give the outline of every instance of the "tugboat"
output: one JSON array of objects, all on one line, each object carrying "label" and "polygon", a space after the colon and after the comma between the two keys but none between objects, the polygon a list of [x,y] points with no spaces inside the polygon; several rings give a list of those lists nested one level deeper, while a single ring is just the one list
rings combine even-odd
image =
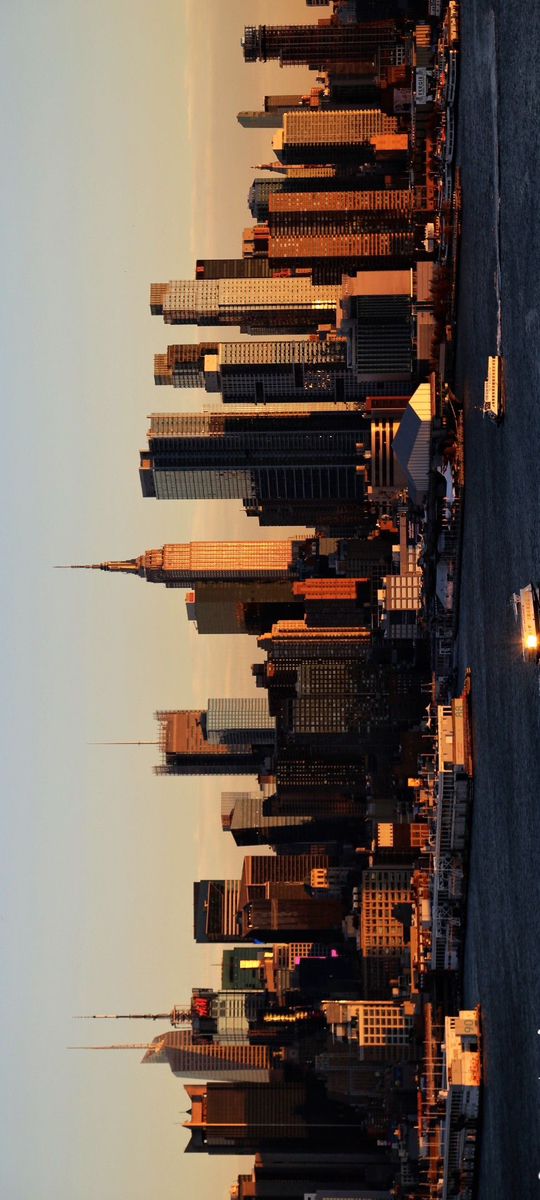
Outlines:
[{"label": "tugboat", "polygon": [[524,660],[532,660],[538,663],[540,659],[540,599],[538,587],[530,583],[512,595],[512,603],[516,620],[520,622],[522,653]]},{"label": "tugboat", "polygon": [[505,399],[504,362],[501,355],[488,357],[488,372],[484,387],[483,415],[488,417],[498,424],[503,420],[505,409]]}]

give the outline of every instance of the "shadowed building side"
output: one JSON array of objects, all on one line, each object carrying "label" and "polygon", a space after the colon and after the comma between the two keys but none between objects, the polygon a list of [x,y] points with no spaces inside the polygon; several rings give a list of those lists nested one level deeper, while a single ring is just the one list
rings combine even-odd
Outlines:
[{"label": "shadowed building side", "polygon": [[147,449],[140,452],[140,476],[143,496],[161,499],[237,499],[261,502],[275,500],[301,504],[305,501],[323,500],[330,505],[345,499],[362,503],[364,498],[365,452],[369,447],[369,423],[359,412],[337,411],[330,405],[301,412],[268,413],[263,412],[159,413],[151,415]]},{"label": "shadowed building side", "polygon": [[[162,763],[154,769],[157,774],[174,775],[216,774],[257,774],[269,766],[274,751],[275,739],[275,722],[270,718],[267,705],[260,706],[260,702],[252,698],[208,702],[208,710],[189,710],[158,712],[156,716],[160,727],[160,742],[163,758]],[[223,713],[215,714],[214,709],[220,704],[229,708],[227,716]],[[216,726],[212,725],[216,715]]]},{"label": "shadowed building side", "polygon": [[314,1079],[264,1084],[251,1083],[237,1084],[210,1083],[206,1085],[187,1085],[186,1090],[191,1103],[191,1116],[184,1126],[192,1132],[186,1152],[229,1153],[252,1153],[256,1150],[281,1150],[294,1153],[314,1148],[320,1153],[331,1152],[343,1146],[344,1128],[354,1140],[355,1152],[370,1152],[374,1161],[383,1161],[385,1156],[377,1147],[376,1140],[362,1132],[363,1118],[351,1106],[329,1099],[323,1084]]}]

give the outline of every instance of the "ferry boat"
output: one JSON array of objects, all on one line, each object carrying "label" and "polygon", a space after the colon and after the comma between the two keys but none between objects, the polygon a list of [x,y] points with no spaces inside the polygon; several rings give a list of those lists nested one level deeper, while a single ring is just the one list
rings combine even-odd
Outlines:
[{"label": "ferry boat", "polygon": [[520,627],[523,659],[528,660],[540,661],[540,599],[538,587],[530,583],[511,596],[515,618],[519,621]]},{"label": "ferry boat", "polygon": [[448,60],[448,68],[446,84],[446,102],[448,106],[452,106],[455,101],[457,78],[457,50],[450,50]]},{"label": "ferry boat", "polygon": [[445,153],[445,163],[449,164],[452,162],[454,154],[455,134],[455,126],[454,113],[452,108],[448,106],[446,117],[446,141],[444,153]]},{"label": "ferry boat", "polygon": [[445,1041],[441,1048],[443,1060],[443,1086],[439,1095],[441,1101],[445,1102],[445,1117],[441,1130],[441,1146],[443,1154],[443,1170],[438,1182],[437,1194],[443,1200],[450,1200],[455,1197],[461,1200],[472,1200],[474,1188],[475,1167],[482,1078],[480,1007],[473,1010],[461,1010],[458,1015],[445,1018]]},{"label": "ferry boat", "polygon": [[498,423],[503,419],[505,408],[504,362],[501,355],[488,357],[488,369],[487,378],[484,385],[483,415]]}]

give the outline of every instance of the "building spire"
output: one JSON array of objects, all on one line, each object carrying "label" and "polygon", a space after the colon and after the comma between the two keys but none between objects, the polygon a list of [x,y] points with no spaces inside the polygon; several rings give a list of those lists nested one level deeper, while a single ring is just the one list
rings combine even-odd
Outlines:
[{"label": "building spire", "polygon": [[192,1012],[189,1008],[183,1009],[179,1006],[174,1006],[169,1012],[151,1013],[107,1014],[77,1014],[73,1019],[108,1020],[169,1020],[172,1027],[177,1027],[183,1024],[191,1023],[192,1017]]},{"label": "building spire", "polygon": [[67,1050],[118,1050],[143,1049],[147,1051],[151,1049],[154,1045],[154,1043],[125,1043],[121,1044],[101,1045],[97,1046],[85,1045],[68,1046]]},{"label": "building spire", "polygon": [[121,561],[107,561],[99,563],[89,564],[60,564],[55,569],[83,569],[135,573],[141,573],[141,561],[137,558]]}]

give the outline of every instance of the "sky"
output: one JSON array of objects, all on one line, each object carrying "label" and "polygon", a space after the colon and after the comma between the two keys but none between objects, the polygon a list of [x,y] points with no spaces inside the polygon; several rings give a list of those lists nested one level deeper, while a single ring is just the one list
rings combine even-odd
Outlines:
[{"label": "sky", "polygon": [[[239,42],[244,24],[315,17],[297,0],[5,0],[0,9],[3,188],[0,196],[3,279],[0,326],[4,448],[1,618],[2,656],[1,1012],[6,1040],[2,1078],[0,1194],[11,1200],[167,1200],[196,1185],[198,1195],[224,1197],[240,1166],[248,1171],[252,1161],[183,1156],[184,1089],[166,1067],[140,1068],[138,1052],[84,1053],[65,1049],[74,1042],[98,1042],[104,1031],[72,1020],[73,1013],[165,1009],[189,999],[191,986],[217,983],[217,954],[192,942],[192,886],[194,878],[239,872],[242,855],[219,829],[219,791],[236,783],[156,778],[157,746],[99,746],[96,741],[154,740],[156,708],[203,706],[209,695],[246,695],[254,646],[244,637],[228,647],[189,628],[179,592],[98,573],[55,571],[54,564],[128,557],[165,542],[217,536],[258,537],[237,508],[142,501],[136,465],[152,409],[199,408],[204,395],[153,390],[153,356],[173,340],[198,340],[197,329],[170,331],[148,312],[149,282],[193,276],[195,257],[240,255],[241,229],[251,221],[245,201],[255,162],[268,161],[270,134],[242,130],[234,119],[237,109],[258,107],[264,92],[301,90],[310,85],[308,74],[243,64]],[[157,1029],[118,1022],[101,1040],[143,1040]]]}]

